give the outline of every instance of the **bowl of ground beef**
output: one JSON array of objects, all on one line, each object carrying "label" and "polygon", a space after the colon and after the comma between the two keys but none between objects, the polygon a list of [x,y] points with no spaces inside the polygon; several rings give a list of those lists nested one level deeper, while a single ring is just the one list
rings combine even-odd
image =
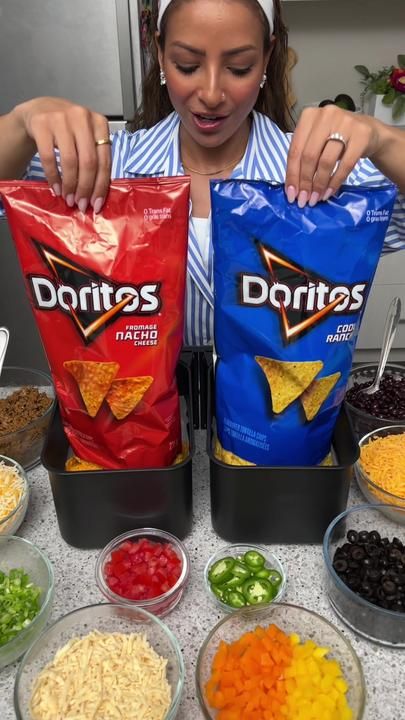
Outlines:
[{"label": "bowl of ground beef", "polygon": [[4,455],[17,461],[25,470],[29,470],[39,463],[43,444],[55,401],[55,395],[51,377],[42,371],[27,368],[6,366],[2,371],[0,379],[0,454]]}]

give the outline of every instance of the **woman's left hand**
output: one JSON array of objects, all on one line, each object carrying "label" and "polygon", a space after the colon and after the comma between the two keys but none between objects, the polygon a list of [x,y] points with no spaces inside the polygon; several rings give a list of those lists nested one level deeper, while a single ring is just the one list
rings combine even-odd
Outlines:
[{"label": "woman's left hand", "polygon": [[[328,105],[322,108],[306,108],[302,113],[292,138],[288,156],[285,187],[288,199],[292,203],[296,198],[300,207],[304,207],[308,203],[311,207],[321,200],[326,200],[335,193],[351,172],[360,158],[372,156],[378,150],[380,143],[379,122],[372,117],[343,110],[334,105]],[[339,135],[343,140],[331,139],[333,134]]]}]

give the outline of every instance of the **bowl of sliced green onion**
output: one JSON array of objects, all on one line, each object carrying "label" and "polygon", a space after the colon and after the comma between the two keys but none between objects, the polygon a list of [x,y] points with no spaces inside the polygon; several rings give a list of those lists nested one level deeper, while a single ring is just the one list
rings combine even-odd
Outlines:
[{"label": "bowl of sliced green onion", "polygon": [[8,535],[0,537],[0,669],[13,662],[19,658],[39,635],[42,631],[50,614],[54,591],[54,576],[51,564],[45,554],[31,542],[20,537]]},{"label": "bowl of sliced green onion", "polygon": [[232,544],[221,548],[209,559],[205,567],[204,574],[205,587],[212,600],[224,611],[228,613],[238,609],[251,606],[264,605],[280,601],[284,593],[286,582],[286,571],[278,557],[263,546],[250,544]]}]

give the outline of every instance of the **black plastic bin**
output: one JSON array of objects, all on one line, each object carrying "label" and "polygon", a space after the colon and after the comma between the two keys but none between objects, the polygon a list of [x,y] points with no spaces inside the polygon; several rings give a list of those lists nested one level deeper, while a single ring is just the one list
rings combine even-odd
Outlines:
[{"label": "black plastic bin", "polygon": [[194,439],[191,400],[191,376],[189,363],[181,361],[177,369],[177,378],[180,395],[185,398],[188,413],[187,424],[190,453],[184,462],[167,468],[132,470],[109,470],[86,472],[66,472],[65,467],[69,445],[63,429],[58,405],[51,420],[42,453],[41,460],[49,475],[60,532],[66,543],[79,548],[101,548],[120,533],[137,528],[154,527],[168,531],[182,539],[191,531],[192,519],[192,458],[194,450]]},{"label": "black plastic bin", "polygon": [[212,525],[216,533],[228,542],[287,543],[321,543],[326,529],[332,519],[346,508],[354,464],[359,456],[359,448],[344,406],[338,418],[333,439],[333,447],[339,464],[335,466],[293,467],[248,467],[227,465],[213,457],[213,438],[215,414],[214,383],[211,369],[208,394],[207,449],[210,461],[210,480]]}]

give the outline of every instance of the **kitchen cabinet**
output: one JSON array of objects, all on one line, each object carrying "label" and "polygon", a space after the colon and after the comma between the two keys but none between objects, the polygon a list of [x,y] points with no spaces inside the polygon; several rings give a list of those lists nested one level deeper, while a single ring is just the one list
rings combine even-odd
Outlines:
[{"label": "kitchen cabinet", "polygon": [[364,64],[373,71],[395,62],[398,53],[404,52],[405,0],[388,0],[384,5],[378,0],[282,0],[284,18],[289,31],[289,44],[297,54],[298,60],[293,70],[293,89],[297,98],[296,115],[307,105],[344,93],[350,95],[357,106],[361,106],[361,77],[354,69],[355,64]]},{"label": "kitchen cabinet", "polygon": [[390,356],[390,360],[405,361],[405,251],[400,251],[382,257],[379,263],[367,304],[357,344],[355,361],[373,361],[377,359],[381,345],[387,311],[390,303],[394,296],[399,296],[402,303],[401,319]]}]

